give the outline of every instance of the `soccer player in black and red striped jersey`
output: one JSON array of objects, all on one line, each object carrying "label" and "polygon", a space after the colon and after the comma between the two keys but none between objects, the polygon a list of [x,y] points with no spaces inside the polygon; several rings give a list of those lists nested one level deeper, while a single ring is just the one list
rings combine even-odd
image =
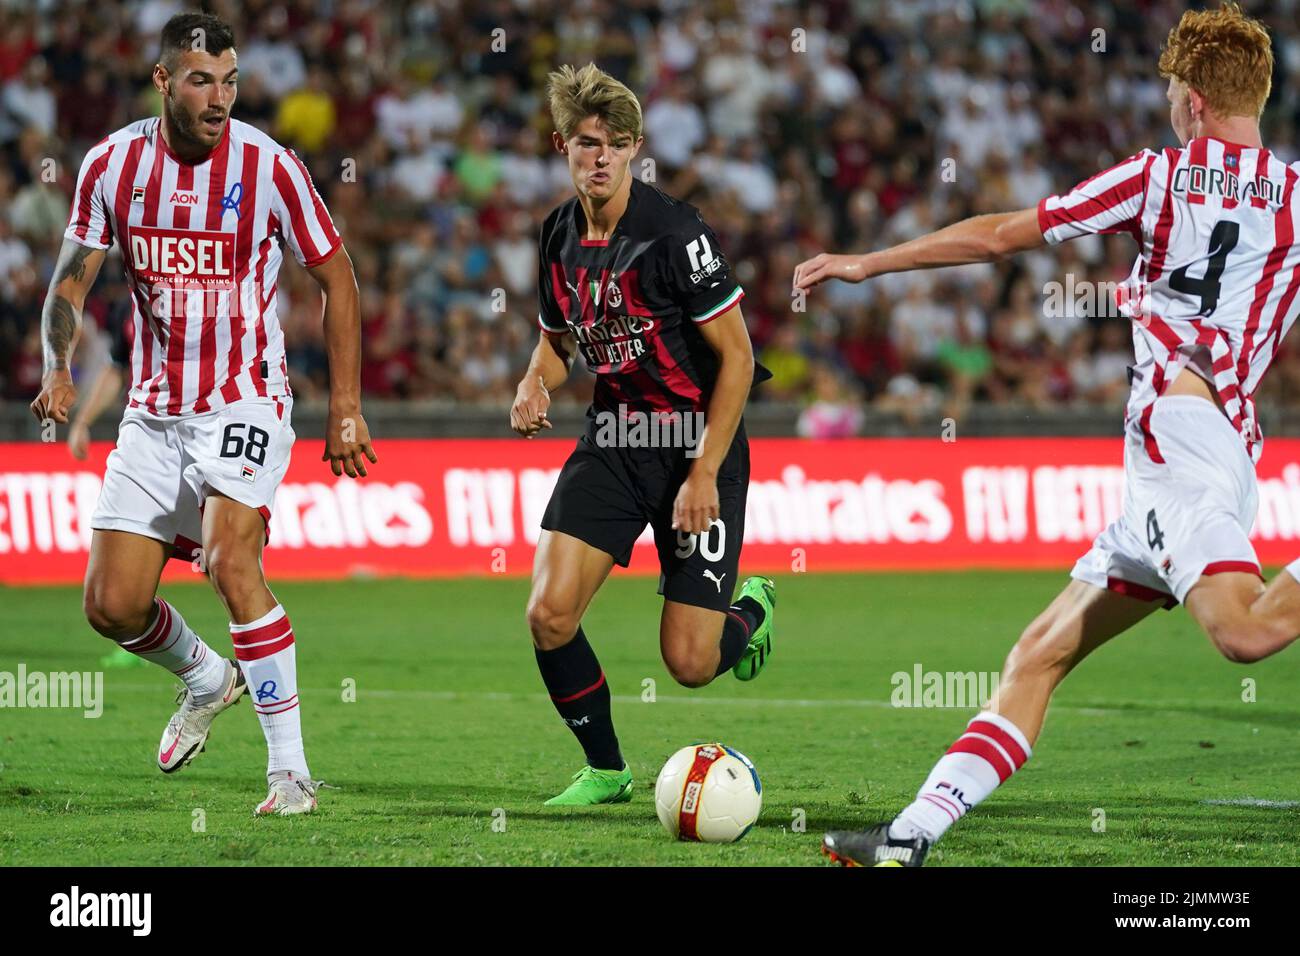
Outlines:
[{"label": "soccer player in black and red striped jersey", "polygon": [[615,563],[627,567],[634,542],[650,523],[661,563],[660,647],[668,671],[683,686],[701,687],[729,669],[743,681],[758,676],[770,651],[775,586],[769,578],[750,577],[732,602],[743,534],[750,454],[741,415],[752,385],[770,374],[755,362],[739,303],[743,296],[713,233],[694,208],[633,177],[630,166],[642,146],[642,114],[634,93],[591,63],[579,70],[566,66],[550,75],[548,89],[555,147],[567,159],[577,195],[551,212],[541,229],[539,271],[540,338],[511,410],[511,427],[528,438],[549,427],[549,392],[564,382],[577,350],[598,378],[586,430],[566,463],[543,517],[527,614],[539,668],[557,711],[579,740],[588,761],[569,787],[546,804],[569,806],[621,802],[631,798],[632,774],[623,759],[610,715],[610,688],[580,623],[588,606]]}]

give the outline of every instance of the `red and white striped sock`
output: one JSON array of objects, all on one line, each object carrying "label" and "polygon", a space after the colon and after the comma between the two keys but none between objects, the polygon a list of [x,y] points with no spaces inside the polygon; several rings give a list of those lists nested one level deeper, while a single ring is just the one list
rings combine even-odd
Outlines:
[{"label": "red and white striped sock", "polygon": [[230,629],[236,657],[243,670],[251,699],[264,733],[268,748],[268,774],[278,771],[290,771],[310,779],[303,746],[296,672],[296,655],[292,627],[281,604],[255,621],[243,624],[231,623]]},{"label": "red and white striped sock", "polygon": [[119,643],[122,648],[144,659],[163,667],[183,680],[189,690],[200,703],[206,702],[221,691],[227,672],[224,660],[203,641],[186,623],[180,613],[165,600],[155,597],[155,612],[152,622],[141,636]]},{"label": "red and white striped sock", "polygon": [[1006,717],[990,712],[982,712],[972,719],[965,732],[948,750],[935,766],[918,792],[916,800],[901,812],[890,825],[889,835],[897,839],[908,839],[921,834],[932,841],[938,840],[950,826],[988,796],[1026,762],[1033,753],[1025,735]]}]

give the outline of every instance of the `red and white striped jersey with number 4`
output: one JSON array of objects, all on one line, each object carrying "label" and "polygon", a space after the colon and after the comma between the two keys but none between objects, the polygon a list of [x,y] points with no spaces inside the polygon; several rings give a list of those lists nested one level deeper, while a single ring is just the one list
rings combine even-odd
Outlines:
[{"label": "red and white striped jersey with number 4", "polygon": [[161,416],[198,414],[217,409],[239,399],[289,394],[283,334],[277,317],[276,290],[283,245],[287,243],[296,259],[308,268],[326,261],[342,242],[303,164],[293,153],[250,125],[231,119],[219,143],[204,161],[192,164],[179,160],[160,135],[160,118],[140,120],[108,136],[84,157],[65,238],[98,249],[106,249],[117,239],[133,304],[130,406]]},{"label": "red and white striped jersey with number 4", "polygon": [[1154,401],[1186,366],[1210,382],[1255,462],[1263,446],[1253,396],[1300,308],[1300,247],[1297,243],[1297,171],[1265,150],[1201,136],[1180,149],[1146,150],[1076,186],[1070,193],[1043,199],[1038,206],[1039,229],[1053,243],[1091,233],[1130,233],[1140,245],[1139,256],[1118,297],[1120,313],[1131,320],[1136,359],[1125,425],[1139,434],[1153,461],[1164,461],[1148,425]]}]

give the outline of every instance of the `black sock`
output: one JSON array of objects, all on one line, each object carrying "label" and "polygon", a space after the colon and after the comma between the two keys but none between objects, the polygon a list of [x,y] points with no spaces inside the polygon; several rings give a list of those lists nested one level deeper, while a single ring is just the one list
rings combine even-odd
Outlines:
[{"label": "black sock", "polygon": [[557,711],[583,747],[589,765],[596,769],[621,770],[624,765],[610,715],[611,694],[602,669],[580,626],[574,638],[566,645],[549,651],[535,650],[535,655],[542,677]]},{"label": "black sock", "polygon": [[763,620],[764,613],[761,605],[750,597],[743,597],[728,610],[719,644],[721,658],[715,677],[734,667],[743,655],[748,645],[748,641],[754,630]]}]

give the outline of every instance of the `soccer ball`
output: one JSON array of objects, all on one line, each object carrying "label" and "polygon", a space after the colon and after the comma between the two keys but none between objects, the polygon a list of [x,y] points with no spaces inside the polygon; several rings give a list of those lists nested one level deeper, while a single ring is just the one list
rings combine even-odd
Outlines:
[{"label": "soccer ball", "polygon": [[661,822],[670,834],[679,839],[713,843],[729,843],[741,839],[757,820],[761,807],[761,784],[753,763],[738,751],[717,742],[684,747],[670,757],[659,774],[655,788],[656,811]]}]

